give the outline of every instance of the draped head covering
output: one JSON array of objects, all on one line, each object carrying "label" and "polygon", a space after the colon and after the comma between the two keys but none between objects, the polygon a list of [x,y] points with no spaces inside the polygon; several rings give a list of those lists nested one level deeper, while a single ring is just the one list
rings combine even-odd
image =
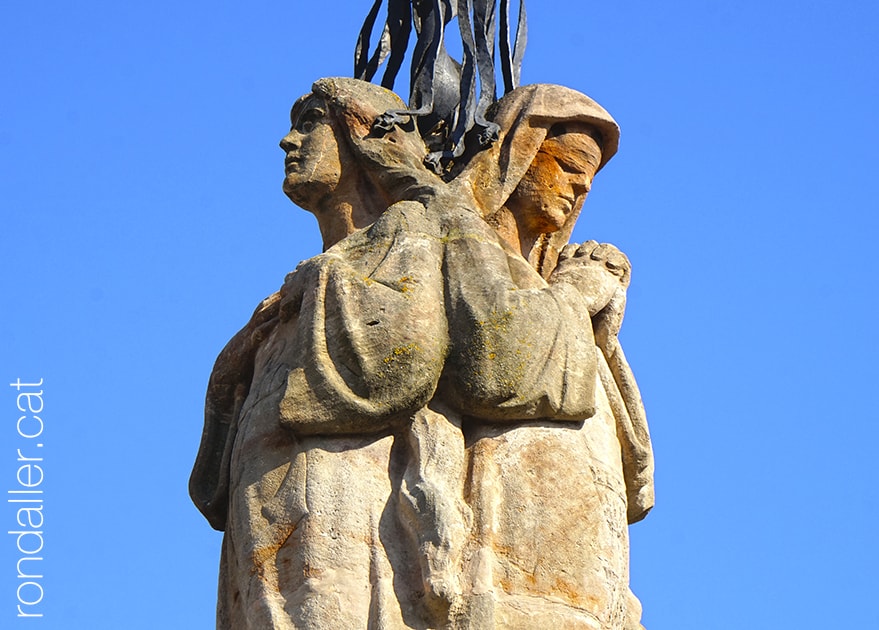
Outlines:
[{"label": "draped head covering", "polygon": [[585,94],[563,86],[548,84],[535,84],[517,88],[498,101],[489,112],[491,119],[501,127],[499,140],[491,147],[477,154],[457,175],[457,179],[469,182],[473,188],[476,200],[486,216],[490,216],[504,204],[523,178],[552,127],[560,123],[583,123],[592,127],[598,134],[602,153],[598,171],[611,159],[618,149],[620,133],[618,125],[607,111]]},{"label": "draped head covering", "polygon": [[[476,204],[485,218],[489,219],[502,208],[527,172],[543,143],[548,137],[553,126],[566,123],[581,123],[591,127],[601,148],[600,170],[617,152],[620,134],[619,126],[607,111],[585,94],[564,86],[548,84],[534,84],[515,89],[497,102],[489,112],[489,116],[500,128],[499,141],[476,155],[453,175],[458,185],[473,195]],[[579,207],[568,218],[564,226],[548,238],[553,263],[558,253],[568,241],[579,214]]]}]

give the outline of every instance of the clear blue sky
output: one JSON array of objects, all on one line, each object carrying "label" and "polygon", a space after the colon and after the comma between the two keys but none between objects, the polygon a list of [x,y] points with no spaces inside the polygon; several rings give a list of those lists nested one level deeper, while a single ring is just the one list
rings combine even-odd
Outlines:
[{"label": "clear blue sky", "polygon": [[[596,2],[532,0],[523,82],[560,82],[590,94],[617,118],[623,131],[620,153],[597,178],[574,238],[613,242],[629,254],[635,268],[622,342],[643,390],[657,454],[657,508],[632,530],[632,584],[644,605],[648,630],[697,630],[877,628],[877,405],[877,198],[874,190],[879,159],[879,5],[874,2]],[[280,137],[287,131],[289,106],[317,77],[350,74],[354,40],[370,2],[63,2],[4,3],[0,11],[0,377],[0,491],[16,488],[17,411],[11,381],[44,378],[44,619],[16,621],[15,536],[0,539],[0,628],[135,630],[212,628],[220,538],[190,503],[185,487],[201,433],[204,389],[215,356],[262,298],[278,288],[286,272],[321,249],[315,221],[283,197]],[[13,510],[4,503],[1,532],[15,529]]]}]

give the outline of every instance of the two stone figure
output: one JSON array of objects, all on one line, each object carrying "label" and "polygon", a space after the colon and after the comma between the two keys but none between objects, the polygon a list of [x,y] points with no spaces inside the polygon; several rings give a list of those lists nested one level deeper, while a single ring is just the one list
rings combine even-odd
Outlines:
[{"label": "two stone figure", "polygon": [[221,629],[432,628],[640,628],[640,606],[628,587],[628,523],[640,520],[653,505],[652,457],[644,412],[635,382],[618,341],[630,271],[627,257],[610,245],[566,243],[594,175],[616,151],[619,130],[611,117],[588,97],[560,86],[538,85],[514,89],[488,112],[500,129],[498,141],[443,180],[422,163],[428,151],[414,126],[374,127],[377,116],[404,105],[392,92],[357,79],[322,79],[292,107],[290,133],[283,138],[286,195],[317,217],[325,252],[300,264],[220,352],[208,385],[204,434],[190,483],[193,500],[215,529],[224,530],[217,617]]}]

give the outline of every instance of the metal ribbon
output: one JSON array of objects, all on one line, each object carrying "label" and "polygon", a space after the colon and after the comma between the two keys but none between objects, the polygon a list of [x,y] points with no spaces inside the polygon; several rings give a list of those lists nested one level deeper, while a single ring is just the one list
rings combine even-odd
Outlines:
[{"label": "metal ribbon", "polygon": [[[409,109],[385,112],[376,122],[377,127],[387,129],[416,117],[422,137],[435,139],[438,132],[444,139],[441,147],[433,146],[434,151],[424,160],[440,172],[452,161],[463,154],[475,128],[481,149],[498,139],[498,127],[484,118],[488,109],[497,100],[495,70],[495,39],[499,41],[501,68],[505,94],[518,87],[527,34],[524,0],[520,0],[514,41],[510,27],[510,0],[387,0],[387,17],[375,49],[370,53],[371,38],[383,0],[375,0],[363,24],[355,48],[354,77],[371,82],[382,62],[389,61],[380,84],[391,90],[404,60],[413,25],[417,35],[410,73]],[[449,56],[444,45],[445,26],[456,16],[462,41],[463,58],[460,64]],[[500,32],[497,36],[498,5],[499,1]]]}]

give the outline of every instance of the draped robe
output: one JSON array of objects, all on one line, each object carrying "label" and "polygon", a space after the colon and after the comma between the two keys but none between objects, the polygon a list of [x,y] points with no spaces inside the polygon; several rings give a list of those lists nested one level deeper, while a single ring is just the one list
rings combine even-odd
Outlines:
[{"label": "draped robe", "polygon": [[403,202],[391,206],[371,228],[354,234],[290,273],[280,294],[269,298],[218,358],[209,385],[204,436],[190,486],[193,498],[215,528],[224,530],[217,628],[433,628],[468,619],[470,628],[504,627],[629,628],[626,456],[618,438],[620,398],[604,354],[597,350],[585,301],[573,284],[549,285],[503,243],[481,217],[464,207]]}]

